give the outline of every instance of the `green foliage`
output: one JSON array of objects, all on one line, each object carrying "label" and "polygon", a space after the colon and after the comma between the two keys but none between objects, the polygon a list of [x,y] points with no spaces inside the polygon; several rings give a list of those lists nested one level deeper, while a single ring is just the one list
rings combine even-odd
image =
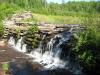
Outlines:
[{"label": "green foliage", "polygon": [[[84,23],[85,28],[84,32],[80,32],[80,34],[78,42],[76,46],[76,54],[75,54],[77,59],[78,59],[84,68],[85,71],[90,72],[89,74],[92,74],[95,70],[95,74],[99,74],[97,73],[99,72],[94,69],[97,68],[99,65],[98,66],[99,62],[97,61],[100,61],[100,55],[99,57],[100,49],[99,51],[100,47],[99,49],[100,45],[100,35],[98,31],[100,30],[100,28],[98,28],[99,22],[100,21],[96,22],[98,21],[91,19],[93,18],[87,18],[86,20],[85,18],[83,25]],[[94,70],[93,72],[91,71]]]},{"label": "green foliage", "polygon": [[[78,41],[76,45],[75,54],[76,58],[81,62],[85,70],[92,72],[93,69],[95,71],[95,75],[97,75],[97,70],[96,72],[95,68],[98,68],[100,59],[100,49],[99,51],[100,43],[100,10],[100,2],[70,2],[61,4],[53,3],[47,4],[46,0],[0,0],[0,35],[2,35],[4,30],[3,27],[2,23],[1,23],[4,18],[9,16],[14,13],[18,10],[30,10],[34,13],[44,14],[46,15],[40,15],[34,14],[35,20],[41,22],[55,23],[59,23],[76,24],[81,24],[85,26],[85,28],[84,32],[82,31],[81,30],[79,36],[75,35],[75,38],[79,40]],[[38,44],[37,37],[35,35],[36,32],[38,32],[38,28],[37,25],[33,25],[33,26],[29,28],[26,38],[26,43],[28,39],[30,44],[30,38],[29,38],[30,36],[32,40],[31,44],[33,47],[33,49],[35,45],[36,47],[36,41]],[[18,34],[20,30],[17,30]],[[61,16],[56,16],[59,15]]]},{"label": "green foliage", "polygon": [[18,34],[19,34],[21,30],[21,29],[18,28],[14,31]]},{"label": "green foliage", "polygon": [[15,29],[15,33],[17,34],[17,38],[20,38],[21,29],[20,28],[16,28],[18,29]]},{"label": "green foliage", "polygon": [[10,16],[12,14],[18,9],[20,8],[13,5],[11,5],[7,3],[0,3],[0,21],[1,21],[6,17]]},{"label": "green foliage", "polygon": [[2,36],[4,31],[4,27],[2,23],[4,22],[2,22],[6,17],[10,16],[20,8],[15,6],[16,5],[11,5],[7,3],[4,3],[5,0],[4,1],[0,0],[1,1],[3,2],[0,2],[0,36]]},{"label": "green foliage", "polygon": [[[61,4],[53,3],[49,3],[49,4],[45,1],[47,0],[2,0],[4,1],[0,0],[2,5],[3,1],[4,2],[7,4],[14,5],[16,7],[25,8],[23,9],[31,10],[36,13],[48,14],[59,15],[66,15],[70,16],[71,14],[71,16],[76,15],[81,15],[81,16],[85,14],[86,16],[88,13],[88,16],[91,12],[91,14],[95,13],[99,13],[100,11],[100,2],[70,2]],[[91,10],[92,8],[92,12]]]},{"label": "green foliage", "polygon": [[0,23],[0,35],[1,37],[4,31],[4,28],[1,22]]},{"label": "green foliage", "polygon": [[39,37],[38,37],[34,34],[37,34],[38,30],[37,24],[35,24],[29,28],[26,34],[26,36],[24,36],[24,42],[28,45],[28,49],[32,49],[38,47],[39,42],[38,38],[41,38]]},{"label": "green foliage", "polygon": [[2,67],[4,71],[8,71],[9,69],[9,64],[10,63],[6,62],[2,64]]},{"label": "green foliage", "polygon": [[32,25],[28,30],[28,33],[31,34],[37,33],[38,31],[38,29],[37,24]]}]

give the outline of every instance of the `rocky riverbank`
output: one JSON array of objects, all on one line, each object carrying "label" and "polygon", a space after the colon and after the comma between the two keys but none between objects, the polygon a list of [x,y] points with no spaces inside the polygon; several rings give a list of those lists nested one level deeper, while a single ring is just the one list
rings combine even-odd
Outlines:
[{"label": "rocky riverbank", "polygon": [[[39,64],[37,63],[31,63],[31,58],[30,58],[24,54],[16,51],[13,49],[9,47],[5,44],[4,46],[4,44],[0,42],[0,75],[74,75],[72,73],[64,69],[60,69],[50,70],[45,70],[43,71],[39,68],[43,67]],[[7,71],[4,70],[2,66],[4,64],[8,64],[9,66],[9,70]]]},{"label": "rocky riverbank", "polygon": [[[1,48],[0,58],[0,62],[9,62],[9,65],[13,67],[10,68],[15,68],[13,69],[14,71],[15,71],[16,75],[31,75],[33,74],[40,75],[40,73],[43,73],[43,75],[47,75],[47,74],[52,75],[51,71],[52,72],[53,71],[54,74],[53,75],[58,75],[60,74],[58,72],[60,67],[61,74],[65,73],[70,75],[70,71],[73,74],[81,74],[81,69],[79,65],[79,64],[72,62],[70,57],[71,51],[71,50],[74,44],[70,44],[72,39],[74,39],[73,34],[73,32],[79,29],[80,27],[80,25],[76,25],[58,24],[54,24],[40,23],[32,24],[25,22],[20,22],[21,20],[26,19],[32,18],[32,13],[28,12],[26,12],[22,14],[16,14],[16,15],[11,17],[6,20],[4,20],[4,24],[3,22],[5,28],[4,35],[2,38],[6,42],[10,45],[5,44],[2,40],[1,42],[2,46],[0,46]],[[30,74],[28,70],[28,69],[32,69],[30,70],[34,72],[34,73]],[[38,71],[39,72],[35,72],[32,70],[37,70],[38,68]],[[14,69],[18,69],[17,70],[16,72]],[[27,56],[28,54],[30,57],[30,58]],[[32,61],[34,63],[31,63],[31,59]],[[68,65],[69,63],[73,65]],[[62,71],[64,68],[64,72]],[[15,64],[14,65],[14,66],[11,65]],[[57,74],[55,74],[56,71]],[[64,60],[67,59],[66,61]],[[40,69],[41,67],[41,70],[39,70]],[[28,65],[27,63],[28,61]],[[74,63],[74,65],[72,64]],[[21,66],[21,70],[20,68]],[[67,72],[68,70],[69,72]],[[50,74],[48,73],[50,72]],[[21,52],[23,53],[20,53]],[[69,62],[66,62],[67,61]],[[32,66],[29,66],[30,65]]]},{"label": "rocky riverbank", "polygon": [[[16,75],[14,74],[19,75],[25,75],[26,72],[27,74],[28,75],[30,75],[28,74],[33,75],[31,74],[33,71],[34,70],[38,70],[41,66],[37,63],[33,63],[30,61],[34,58],[31,58],[26,55],[15,50],[6,44],[2,41],[0,41],[0,75]],[[2,66],[4,66],[2,65],[6,63],[8,63],[9,67],[9,70],[8,71],[10,72],[5,74],[5,71]],[[24,71],[21,70],[22,68],[23,70]],[[16,72],[19,71],[18,73]],[[22,74],[23,73],[25,74]]]},{"label": "rocky riverbank", "polygon": [[10,30],[16,30],[17,29],[24,30],[24,31],[29,29],[33,24],[34,27],[34,23],[35,25],[38,25],[37,26],[40,32],[50,34],[62,32],[66,30],[69,30],[70,28],[74,28],[72,29],[77,28],[81,26],[77,24],[75,25],[61,24],[52,24],[41,22],[37,22],[35,23],[34,20],[33,21],[23,22],[21,21],[31,19],[33,18],[34,19],[34,15],[29,11],[30,12],[26,11],[25,12],[21,12],[21,13],[14,14],[10,17],[6,18],[3,22],[3,26],[4,24],[5,28],[8,28]]},{"label": "rocky riverbank", "polygon": [[0,62],[4,62],[11,61],[14,59],[16,59],[16,60],[21,57],[23,59],[29,59],[26,57],[28,56],[15,50],[8,45],[3,41],[0,41]]},{"label": "rocky riverbank", "polygon": [[[5,39],[8,41],[12,35],[15,39],[15,44],[21,36],[22,38],[23,36],[24,43],[27,44],[27,49],[29,49],[28,52],[30,52],[30,49],[37,48],[39,44],[39,41],[43,39],[41,37],[45,36],[44,35],[46,36],[46,40],[43,42],[46,43],[51,40],[48,40],[53,37],[54,37],[55,34],[58,34],[63,32],[68,31],[72,33],[74,29],[78,30],[80,27],[80,25],[76,25],[60,24],[52,24],[41,22],[41,23],[39,22],[35,23],[35,24],[31,22],[20,22],[23,20],[34,18],[34,16],[31,12],[25,11],[26,12],[16,13],[18,14],[13,14],[11,17],[7,18],[3,21],[3,26],[4,24],[5,29],[3,37]],[[37,31],[36,33],[32,32],[36,30]],[[34,27],[35,26],[37,27]]]}]

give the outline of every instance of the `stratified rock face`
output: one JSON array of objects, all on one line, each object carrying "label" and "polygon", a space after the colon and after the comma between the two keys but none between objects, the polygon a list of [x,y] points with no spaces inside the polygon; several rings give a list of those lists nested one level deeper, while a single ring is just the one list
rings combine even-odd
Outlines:
[{"label": "stratified rock face", "polygon": [[[26,25],[26,23],[24,24],[25,23],[20,23],[21,20],[28,19],[33,17],[32,13],[29,11],[30,12],[25,11],[25,12],[14,14],[13,13],[12,17],[8,18],[3,21],[3,24],[5,28],[3,39],[4,37],[6,39],[10,37],[8,36],[14,35],[14,36],[18,35],[19,36],[20,35],[21,36],[25,35],[26,30],[31,26]],[[18,32],[18,30],[19,30],[19,31]]]},{"label": "stratified rock face", "polygon": [[23,39],[25,44],[27,44],[29,50],[29,46],[31,48],[36,48],[38,46],[39,42],[41,39],[41,35],[44,36],[42,35],[46,35],[46,36],[45,40],[46,39],[44,43],[46,46],[46,43],[49,41],[47,40],[51,38],[56,34],[58,34],[63,32],[66,31],[72,32],[74,29],[79,28],[79,25],[74,25],[60,24],[54,24],[40,23],[35,24],[36,26],[37,24],[38,30],[39,28],[38,33],[32,34],[28,34],[27,31],[31,26],[29,25],[35,25],[30,22],[21,22],[21,20],[33,18],[33,16],[31,12],[26,12],[28,11],[20,13],[19,13],[12,15],[12,17],[3,21],[4,27],[5,25],[5,30],[3,38],[8,39],[11,37],[9,36],[14,36],[12,37],[17,38],[16,40],[15,38],[16,42],[18,40],[18,38],[23,37],[25,39]]},{"label": "stratified rock face", "polygon": [[19,24],[20,26],[19,21],[26,19],[32,18],[33,16],[31,12],[28,12],[27,11],[17,14],[13,14],[11,18],[5,19],[3,22],[5,26],[14,25],[15,25],[19,26]]},{"label": "stratified rock face", "polygon": [[[33,16],[31,12],[29,11],[30,12],[26,11],[25,12],[19,13],[12,15],[12,17],[3,21],[4,26],[7,28],[11,29],[15,29],[19,28],[21,30],[28,30],[29,27],[30,29],[30,25],[34,25],[34,23],[30,22],[21,22],[21,20],[33,18]],[[70,30],[70,28],[80,27],[78,26],[80,25],[70,25],[64,24],[66,25],[60,24],[51,24],[43,23],[39,23],[37,24],[40,32],[43,33],[49,34],[53,34],[65,31],[66,30]]]},{"label": "stratified rock face", "polygon": [[79,25],[70,25],[64,24],[66,25],[62,24],[45,24],[43,25],[44,24],[38,26],[40,32],[50,34],[56,34],[61,32],[70,30],[71,28],[71,32],[74,28],[79,28]]},{"label": "stratified rock face", "polygon": [[32,18],[32,13],[30,11],[27,11],[23,12],[19,14],[14,14],[11,19],[12,20],[21,21],[19,20],[25,19]]}]

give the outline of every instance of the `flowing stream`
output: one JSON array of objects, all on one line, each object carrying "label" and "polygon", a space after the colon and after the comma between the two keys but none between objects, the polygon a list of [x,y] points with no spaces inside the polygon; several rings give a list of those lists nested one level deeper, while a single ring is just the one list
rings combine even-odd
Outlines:
[{"label": "flowing stream", "polygon": [[27,44],[23,44],[23,37],[22,37],[18,40],[16,44],[15,43],[15,39],[12,37],[11,36],[8,42],[8,44],[16,50],[20,52],[22,52],[29,56],[30,57],[34,58],[33,61],[34,62],[36,62],[42,65],[43,67],[42,71],[43,70],[53,70],[58,68],[63,69],[69,70],[69,71],[74,73],[72,74],[81,74],[81,67],[79,65],[71,63],[70,58],[71,57],[67,58],[69,59],[63,60],[59,57],[61,57],[62,50],[62,46],[61,45],[68,43],[68,42],[72,36],[71,30],[55,35],[53,38],[52,37],[48,43],[47,41],[47,47],[46,45],[44,53],[43,51],[43,41],[45,40],[46,36],[47,35],[43,35],[42,40],[41,40],[39,45],[37,49],[32,50],[30,53],[26,53],[27,51],[27,47],[26,49]]}]

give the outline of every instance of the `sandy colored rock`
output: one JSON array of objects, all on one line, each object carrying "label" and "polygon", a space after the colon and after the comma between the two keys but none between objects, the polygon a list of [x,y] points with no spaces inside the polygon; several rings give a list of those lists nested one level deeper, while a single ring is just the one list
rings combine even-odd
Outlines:
[{"label": "sandy colored rock", "polygon": [[0,46],[5,46],[5,43],[2,39],[0,42]]}]

